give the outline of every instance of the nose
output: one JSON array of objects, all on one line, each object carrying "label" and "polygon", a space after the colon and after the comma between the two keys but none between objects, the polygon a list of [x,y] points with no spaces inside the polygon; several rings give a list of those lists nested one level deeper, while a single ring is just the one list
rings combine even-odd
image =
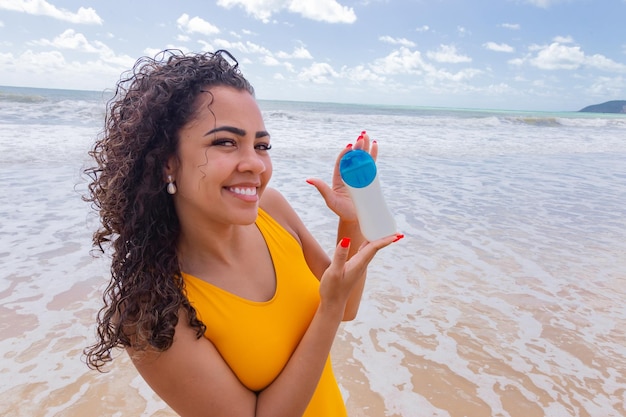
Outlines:
[{"label": "nose", "polygon": [[259,174],[263,173],[266,169],[266,163],[265,161],[266,157],[262,157],[254,147],[246,147],[245,149],[241,149],[241,159],[238,166],[238,170],[241,172],[251,172],[255,174]]}]

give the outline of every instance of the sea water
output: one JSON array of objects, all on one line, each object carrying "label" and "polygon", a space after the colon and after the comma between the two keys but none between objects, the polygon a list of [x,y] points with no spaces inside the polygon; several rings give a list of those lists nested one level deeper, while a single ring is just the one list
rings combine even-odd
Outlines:
[{"label": "sea water", "polygon": [[[384,195],[405,238],[380,252],[372,263],[358,318],[341,326],[332,353],[335,370],[351,416],[520,416],[626,416],[626,117],[622,115],[497,111],[292,102],[259,100],[271,139],[274,174],[270,184],[286,196],[329,254],[335,245],[336,218],[305,179],[318,176],[329,183],[337,154],[365,129],[379,144],[378,169]],[[80,172],[91,163],[86,153],[102,128],[108,93],[0,87],[0,416],[175,416],[141,380],[124,353],[120,352],[106,375],[87,369],[80,356],[83,348],[94,341],[94,321],[108,273],[107,259],[91,257],[90,239],[98,218],[81,198],[86,192],[86,180]]]}]

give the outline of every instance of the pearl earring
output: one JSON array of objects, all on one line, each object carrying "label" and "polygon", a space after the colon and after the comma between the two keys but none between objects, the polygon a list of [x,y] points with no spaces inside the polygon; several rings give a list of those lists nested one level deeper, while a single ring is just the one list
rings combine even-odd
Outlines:
[{"label": "pearl earring", "polygon": [[167,185],[167,191],[170,195],[174,195],[177,191],[176,185],[175,185],[171,175],[168,175],[167,180],[168,184]]}]

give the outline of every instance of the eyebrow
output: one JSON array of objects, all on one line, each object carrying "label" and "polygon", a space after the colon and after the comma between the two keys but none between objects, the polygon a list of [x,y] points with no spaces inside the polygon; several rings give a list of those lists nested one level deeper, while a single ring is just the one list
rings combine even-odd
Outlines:
[{"label": "eyebrow", "polygon": [[[223,131],[229,132],[239,136],[246,136],[246,131],[242,129],[236,127],[230,126],[219,126],[207,132],[204,136],[207,136],[218,132]],[[259,131],[255,133],[255,138],[260,138],[270,136],[267,131]]]}]

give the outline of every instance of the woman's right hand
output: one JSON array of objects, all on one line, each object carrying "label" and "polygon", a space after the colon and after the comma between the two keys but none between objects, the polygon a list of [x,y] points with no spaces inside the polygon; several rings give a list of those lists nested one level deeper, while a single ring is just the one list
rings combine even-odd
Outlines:
[{"label": "woman's right hand", "polygon": [[323,274],[320,281],[320,307],[325,309],[327,308],[338,309],[343,313],[349,296],[354,287],[364,275],[369,264],[379,250],[398,240],[398,236],[394,234],[371,242],[364,242],[362,246],[358,249],[357,253],[348,259],[348,255],[350,248],[350,239],[346,238],[342,239],[337,246],[330,265]]}]

